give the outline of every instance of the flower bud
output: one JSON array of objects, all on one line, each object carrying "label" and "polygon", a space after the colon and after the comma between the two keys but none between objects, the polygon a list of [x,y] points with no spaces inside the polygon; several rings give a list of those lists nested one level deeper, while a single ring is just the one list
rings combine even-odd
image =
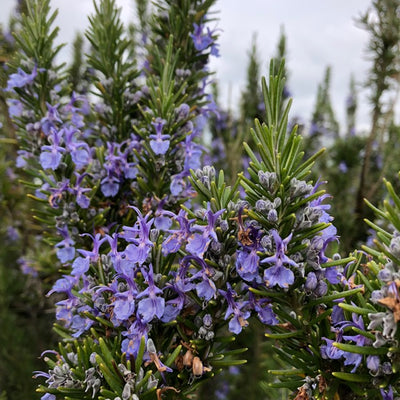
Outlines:
[{"label": "flower bud", "polygon": [[278,219],[278,215],[276,210],[275,209],[271,209],[268,213],[267,219],[271,222],[277,222]]},{"label": "flower bud", "polygon": [[269,172],[259,171],[258,173],[259,181],[262,186],[269,191],[271,190],[276,181],[277,177],[275,172]]},{"label": "flower bud", "polygon": [[317,286],[318,281],[314,272],[310,272],[307,276],[307,278],[305,284],[305,288],[310,291],[313,291]]}]

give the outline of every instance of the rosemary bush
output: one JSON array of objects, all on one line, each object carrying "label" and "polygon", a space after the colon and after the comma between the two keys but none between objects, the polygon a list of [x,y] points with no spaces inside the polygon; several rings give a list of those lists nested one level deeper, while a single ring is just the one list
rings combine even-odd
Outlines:
[{"label": "rosemary bush", "polygon": [[[19,51],[14,55],[6,89],[9,111],[19,143],[17,163],[28,177],[24,181],[35,203],[34,216],[43,231],[45,247],[42,255],[56,281],[47,294],[55,301],[57,323],[53,326],[60,338],[59,346],[41,354],[48,367],[34,373],[43,400],[68,399],[112,399],[127,400],[200,398],[205,381],[214,380],[246,362],[246,348],[236,344],[250,324],[258,324],[284,368],[268,370],[275,378],[270,387],[285,388],[293,399],[393,399],[400,389],[398,348],[400,239],[399,198],[390,182],[385,182],[389,198],[381,207],[368,203],[382,223],[370,219],[367,224],[376,231],[375,246],[364,246],[345,257],[334,250],[341,247],[322,180],[312,180],[313,165],[325,150],[304,156],[303,137],[289,123],[291,101],[287,95],[285,62],[271,62],[268,76],[260,85],[265,110],[258,110],[248,135],[244,134],[252,110],[244,112],[242,128],[230,134],[249,138],[243,146],[248,158],[248,168],[235,176],[222,170],[203,164],[203,135],[209,120],[215,125],[225,120],[213,98],[208,60],[219,53],[217,38],[219,33],[213,15],[214,0],[158,0],[152,6],[138,0],[138,24],[125,28],[114,0],[97,1],[86,36],[91,48],[86,56],[70,67],[56,63],[61,46],[54,46],[56,12],[51,11],[50,0],[28,1],[26,11],[21,18],[21,31],[15,37]],[[81,56],[82,39],[77,38],[75,52]]]}]

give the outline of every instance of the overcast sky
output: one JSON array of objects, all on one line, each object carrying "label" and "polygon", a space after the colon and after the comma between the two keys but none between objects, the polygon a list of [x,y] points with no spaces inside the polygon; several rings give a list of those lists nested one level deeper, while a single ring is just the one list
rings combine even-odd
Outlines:
[{"label": "overcast sky", "polygon": [[[371,2],[366,0],[280,0],[218,0],[216,9],[220,10],[218,27],[221,28],[220,45],[221,58],[212,60],[211,67],[216,70],[221,92],[221,100],[224,105],[228,104],[229,93],[231,93],[231,104],[235,107],[245,82],[248,54],[253,34],[257,32],[257,41],[263,68],[263,73],[267,72],[267,66],[270,58],[274,55],[282,26],[286,34],[288,51],[287,64],[290,73],[289,88],[294,98],[292,116],[297,115],[309,122],[315,102],[318,83],[322,81],[326,65],[332,66],[331,94],[334,110],[344,129],[345,113],[344,106],[348,91],[351,72],[360,84],[366,79],[366,74],[370,64],[366,61],[365,52],[368,41],[367,33],[355,25],[355,19],[368,8]],[[61,41],[70,43],[76,32],[84,30],[87,25],[87,16],[93,9],[92,0],[52,0],[52,7],[59,7],[59,16],[57,20],[61,29]],[[368,109],[365,92],[360,92],[359,101],[361,105],[358,114],[358,127],[364,127],[369,125]],[[5,23],[14,5],[15,0],[0,0],[0,22]],[[117,0],[118,4],[123,7],[123,20],[128,21],[134,15],[133,0]],[[71,48],[67,47],[62,56],[65,60],[71,56]]]}]

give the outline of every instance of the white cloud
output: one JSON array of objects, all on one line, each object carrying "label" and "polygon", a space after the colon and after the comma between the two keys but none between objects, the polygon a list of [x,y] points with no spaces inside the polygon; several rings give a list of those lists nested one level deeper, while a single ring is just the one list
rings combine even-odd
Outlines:
[{"label": "white cloud", "polygon": [[[366,10],[368,3],[363,0],[356,0],[341,2],[334,0],[309,0],[305,1],[283,0],[278,2],[273,0],[256,0],[245,2],[238,0],[221,0],[219,3],[222,32],[220,41],[222,60],[215,64],[221,87],[222,96],[228,96],[228,86],[232,87],[233,104],[238,99],[246,74],[246,68],[248,60],[247,51],[250,47],[253,32],[257,32],[257,42],[266,73],[267,60],[275,54],[282,24],[286,33],[288,50],[287,65],[290,71],[289,85],[294,97],[293,112],[309,119],[314,105],[318,83],[322,80],[326,66],[332,65],[332,81],[331,86],[332,100],[339,119],[344,125],[344,102],[348,92],[350,74],[355,73],[357,79],[364,79],[367,65],[363,57],[368,38],[366,33],[355,26],[354,18]],[[365,119],[365,107],[360,116]]]},{"label": "white cloud", "polygon": [[[365,12],[370,3],[363,0],[350,0],[339,2],[335,0],[309,0],[305,1],[291,0],[220,0],[215,8],[220,10],[218,27],[222,29],[220,38],[221,58],[212,61],[211,66],[216,70],[221,89],[221,99],[227,103],[229,88],[231,88],[233,104],[237,102],[245,82],[247,61],[253,33],[257,31],[257,42],[265,74],[269,58],[274,55],[282,24],[287,35],[288,57],[287,63],[290,71],[289,85],[294,97],[293,114],[300,114],[306,121],[310,118],[315,99],[318,84],[322,79],[326,65],[332,66],[332,100],[340,122],[344,124],[344,104],[348,91],[350,75],[353,72],[360,83],[365,79],[368,64],[365,60],[364,53],[368,39],[367,34],[355,25],[354,18]],[[93,11],[93,0],[52,0],[52,7],[59,7],[59,16],[57,20],[61,28],[60,33],[61,41],[70,43],[77,32],[85,29],[87,25],[87,15]],[[122,18],[126,22],[134,16],[133,0],[116,0],[123,8]],[[8,15],[15,4],[15,0],[0,0],[1,5],[0,22],[6,23]],[[359,124],[368,125],[368,109],[365,100],[359,113]],[[71,57],[71,47],[67,47],[62,54],[64,61]]]}]

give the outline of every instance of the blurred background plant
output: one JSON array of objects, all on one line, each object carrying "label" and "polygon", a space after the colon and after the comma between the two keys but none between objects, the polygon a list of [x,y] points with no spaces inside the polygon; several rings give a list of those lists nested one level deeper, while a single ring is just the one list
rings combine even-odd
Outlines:
[{"label": "blurred background plant", "polygon": [[[370,63],[368,78],[350,76],[348,94],[342,94],[345,98],[346,120],[345,126],[339,126],[331,99],[332,71],[331,67],[327,65],[322,81],[318,86],[314,109],[310,117],[302,115],[292,119],[292,125],[297,124],[305,140],[306,155],[310,155],[323,146],[329,149],[317,163],[315,179],[320,177],[328,182],[327,191],[334,199],[332,210],[338,232],[342,238],[340,252],[345,255],[369,237],[368,227],[362,220],[372,217],[371,211],[364,204],[364,197],[376,203],[383,199],[382,178],[386,177],[397,187],[397,172],[400,168],[399,161],[398,124],[396,120],[396,110],[399,88],[400,27],[399,0],[380,0],[372,2],[364,13],[356,19],[356,25],[369,34],[369,44],[364,54]],[[249,128],[254,118],[264,119],[259,83],[260,76],[266,73],[265,64],[259,60],[255,35],[250,48],[247,72],[247,81],[240,100],[240,117],[234,116],[233,110],[220,111],[220,119],[214,118],[211,126],[212,138],[211,154],[219,155],[234,177],[242,162],[246,167],[246,159],[243,155],[239,158],[241,141],[250,141]],[[360,89],[369,96],[371,121],[357,121]],[[287,57],[286,48],[287,37],[282,29],[275,55],[270,55],[277,60]],[[286,98],[290,95],[290,74],[286,70],[285,75],[287,80],[285,91]],[[370,127],[365,130],[366,122]]]},{"label": "blurred background plant", "polygon": [[[399,87],[400,35],[400,2],[396,0],[378,0],[373,2],[366,12],[357,19],[357,24],[369,34],[369,44],[365,54],[370,63],[369,74],[366,79],[360,79],[356,82],[354,76],[350,77],[349,91],[345,102],[347,117],[347,125],[340,130],[336,121],[330,99],[330,70],[328,66],[324,80],[319,89],[308,140],[313,143],[314,133],[322,145],[328,148],[326,155],[320,162],[320,172],[323,179],[328,181],[328,191],[334,198],[332,212],[341,239],[341,251],[344,255],[369,238],[368,226],[363,222],[365,218],[374,218],[371,210],[367,208],[364,201],[365,197],[374,203],[382,202],[385,196],[381,178],[386,177],[398,188],[397,173],[399,169],[399,146],[398,125],[396,121],[395,108],[398,98]],[[371,112],[368,132],[361,131],[357,126],[357,106],[359,101],[358,88],[367,88]]]},{"label": "blurred background plant", "polygon": [[[53,305],[44,297],[54,280],[56,270],[52,264],[54,260],[49,252],[43,250],[48,247],[42,244],[42,228],[32,216],[33,201],[27,196],[27,190],[20,180],[31,178],[15,165],[18,147],[15,132],[15,126],[9,115],[5,92],[0,90],[0,182],[0,240],[2,244],[0,248],[0,338],[1,343],[0,356],[0,391],[3,399],[40,398],[35,392],[36,382],[32,380],[32,372],[40,367],[42,363],[38,355],[56,340],[51,328],[53,323]],[[3,90],[6,86],[9,72],[8,63],[19,49],[12,34],[19,31],[21,13],[26,12],[26,5],[24,1],[18,1],[7,27],[0,27],[0,86]]]}]

